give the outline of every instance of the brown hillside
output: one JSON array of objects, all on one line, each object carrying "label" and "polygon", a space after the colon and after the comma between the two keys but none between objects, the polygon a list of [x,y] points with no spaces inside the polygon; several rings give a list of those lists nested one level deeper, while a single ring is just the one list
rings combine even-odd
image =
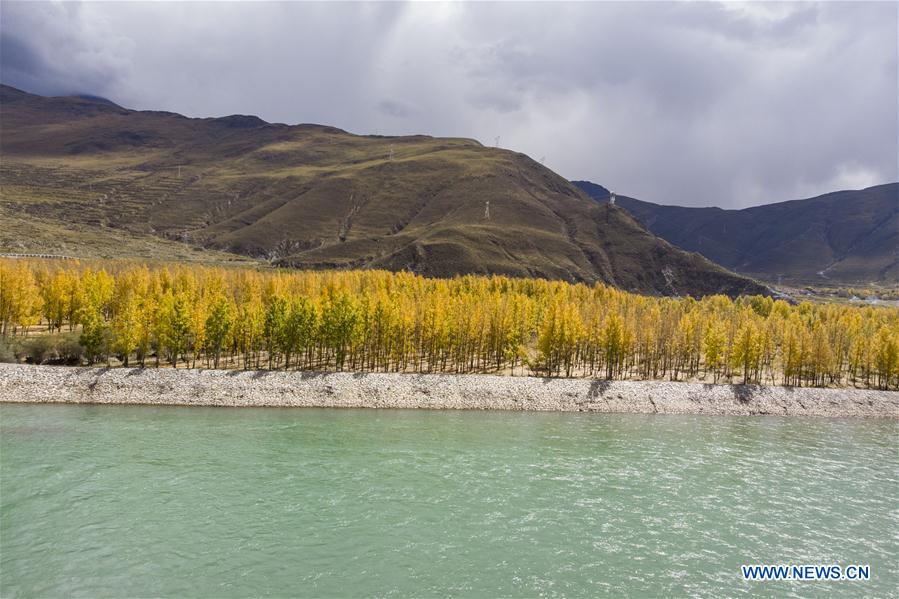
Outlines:
[{"label": "brown hillside", "polygon": [[[40,222],[44,228],[30,227],[28,240],[0,237],[0,243],[20,247],[54,244],[53,235],[41,240],[40,230],[86,231],[86,238],[122,233],[265,259],[275,264],[303,268],[366,268],[407,269],[433,276],[488,273],[610,283],[629,290],[662,294],[757,293],[767,289],[716,266],[698,254],[686,253],[655,237],[621,208],[598,205],[576,187],[521,153],[485,147],[473,140],[447,138],[358,136],[327,126],[270,124],[249,115],[197,120],[170,113],[127,110],[107,102],[81,98],[45,98],[5,87],[0,90],[0,215],[21,223]],[[75,251],[90,251],[93,242],[73,244]]]}]

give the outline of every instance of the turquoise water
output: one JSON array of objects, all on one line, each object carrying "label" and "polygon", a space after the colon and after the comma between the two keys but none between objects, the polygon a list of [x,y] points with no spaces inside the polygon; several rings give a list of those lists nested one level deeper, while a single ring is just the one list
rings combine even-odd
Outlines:
[{"label": "turquoise water", "polygon": [[[0,596],[53,596],[381,596],[571,596],[895,596],[899,583],[899,428],[895,422],[826,419],[527,413],[33,405],[0,406]],[[741,563],[870,563],[871,582],[743,582]]]}]

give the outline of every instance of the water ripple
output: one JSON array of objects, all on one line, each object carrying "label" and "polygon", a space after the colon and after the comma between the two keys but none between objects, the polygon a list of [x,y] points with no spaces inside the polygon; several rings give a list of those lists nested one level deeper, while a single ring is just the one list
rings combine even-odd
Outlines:
[{"label": "water ripple", "polygon": [[[896,423],[880,421],[680,416],[345,410],[305,410],[3,405],[0,409],[0,590],[1,596],[367,596],[386,597],[583,596],[712,597],[763,594],[779,596],[895,596],[899,583],[899,458]],[[874,579],[866,583],[747,583],[739,576],[741,563],[871,563]]]}]

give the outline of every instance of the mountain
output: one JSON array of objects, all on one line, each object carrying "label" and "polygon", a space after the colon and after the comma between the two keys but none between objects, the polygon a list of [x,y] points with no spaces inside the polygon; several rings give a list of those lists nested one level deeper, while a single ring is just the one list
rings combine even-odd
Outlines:
[{"label": "mountain", "polygon": [[572,183],[593,199],[600,202],[607,202],[611,195],[611,191],[603,186],[589,181],[573,181]]},{"label": "mountain", "polygon": [[299,268],[376,268],[413,271],[430,276],[482,273],[608,283],[630,290],[657,294],[764,293],[768,289],[727,271],[696,254],[681,251],[650,233],[622,208],[598,205],[572,184],[523,154],[483,146],[475,140],[421,136],[391,137],[354,135],[330,126],[270,124],[254,116],[236,115],[219,118],[188,118],[174,113],[130,110],[90,97],[40,97],[5,86],[0,89],[0,216],[19,232],[0,234],[0,251],[16,251],[24,247],[59,247],[59,235],[66,235],[65,254],[91,253],[99,242],[108,249],[129,235],[148,243],[153,239],[266,260],[274,265]]},{"label": "mountain", "polygon": [[[899,284],[899,183],[891,183],[860,190],[834,192],[808,199],[788,201],[738,210],[665,206],[617,195],[616,204],[625,208],[652,232],[682,249],[698,252],[715,262],[735,271],[772,282],[851,284]],[[587,181],[575,181],[574,184],[600,202],[608,202],[609,190]]]}]

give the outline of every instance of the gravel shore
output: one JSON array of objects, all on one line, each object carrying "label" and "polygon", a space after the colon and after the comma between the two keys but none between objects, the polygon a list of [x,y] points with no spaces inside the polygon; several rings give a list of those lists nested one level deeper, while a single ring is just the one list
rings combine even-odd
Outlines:
[{"label": "gravel shore", "polygon": [[317,373],[308,372],[85,368],[0,364],[0,402],[30,402],[225,406],[468,409],[735,415],[793,415],[839,417],[899,418],[899,393],[890,391],[772,387],[652,381],[617,381],[497,376],[488,375]]}]

